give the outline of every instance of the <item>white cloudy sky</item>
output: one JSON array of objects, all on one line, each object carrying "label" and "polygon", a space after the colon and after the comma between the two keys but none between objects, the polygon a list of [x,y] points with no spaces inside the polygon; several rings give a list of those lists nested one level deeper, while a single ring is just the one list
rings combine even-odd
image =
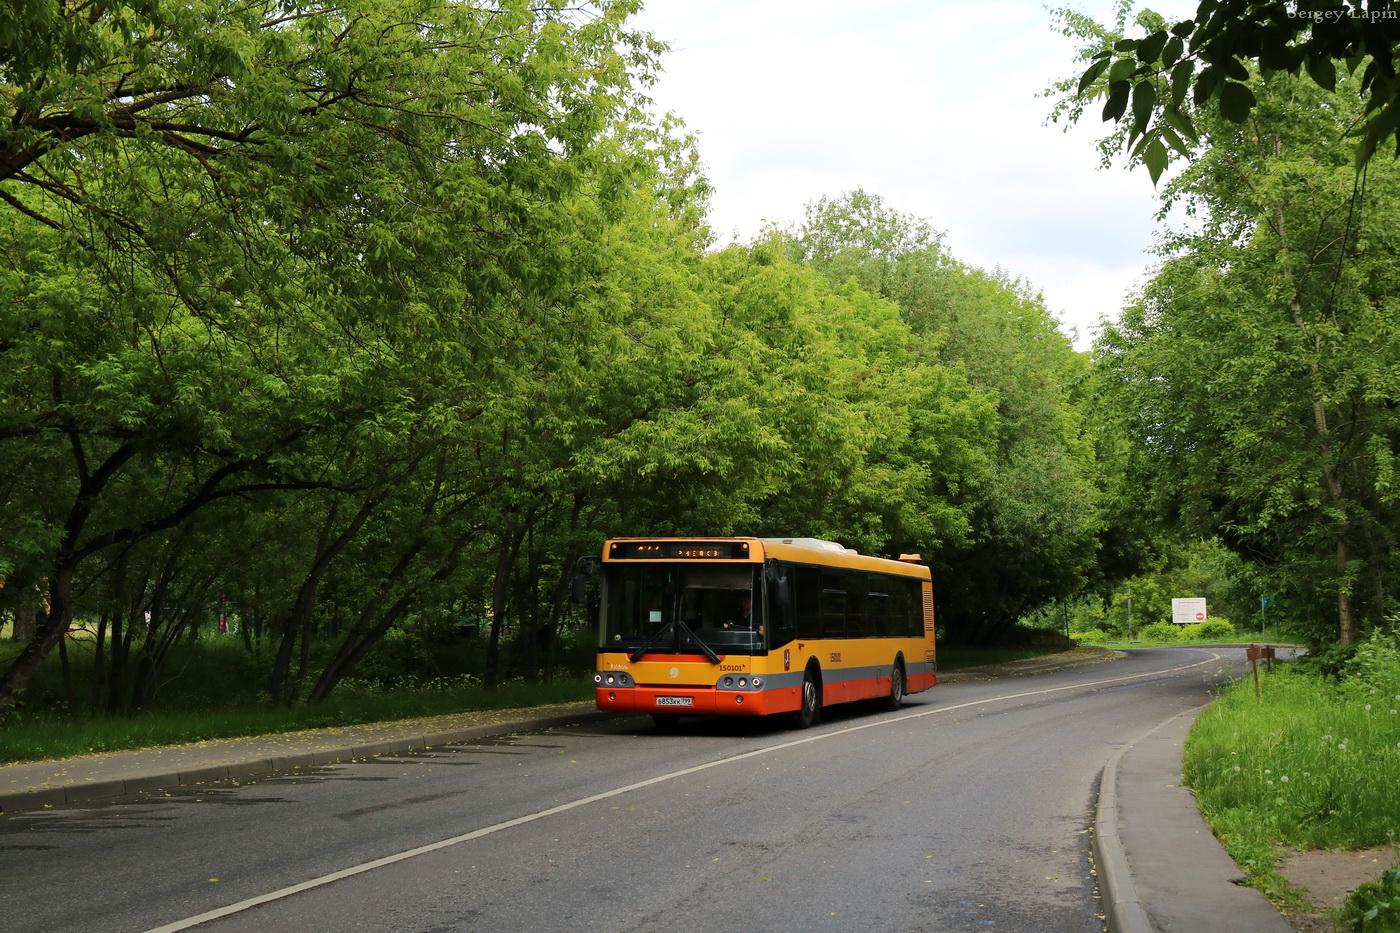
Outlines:
[{"label": "white cloudy sky", "polygon": [[[1053,31],[1051,14],[1037,2],[944,2],[940,0],[650,0],[635,24],[670,44],[661,79],[650,93],[660,109],[674,111],[696,133],[715,191],[710,219],[723,240],[752,238],[768,220],[784,224],[801,219],[805,203],[860,186],[883,197],[889,207],[926,218],[943,231],[952,254],[967,262],[1024,277],[1043,292],[1048,306],[1087,349],[1099,318],[1116,315],[1124,295],[1149,267],[1156,228],[1154,190],[1145,170],[1099,169],[1094,142],[1101,130],[1096,113],[1070,134],[1045,122],[1051,103],[1035,94],[1074,70],[1073,42]],[[1085,0],[1073,5],[1103,21],[1111,17],[1111,1]],[[1167,15],[1191,16],[1196,4],[1177,0],[1151,5]]]}]

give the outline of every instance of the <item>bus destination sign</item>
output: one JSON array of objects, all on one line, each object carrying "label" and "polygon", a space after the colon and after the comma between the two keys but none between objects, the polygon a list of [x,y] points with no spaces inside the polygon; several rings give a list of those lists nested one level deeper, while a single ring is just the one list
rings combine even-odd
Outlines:
[{"label": "bus destination sign", "polygon": [[677,542],[657,541],[615,541],[610,544],[610,559],[636,560],[647,559],[678,560],[722,560],[749,559],[749,546],[747,542],[725,541],[708,542],[700,541]]}]

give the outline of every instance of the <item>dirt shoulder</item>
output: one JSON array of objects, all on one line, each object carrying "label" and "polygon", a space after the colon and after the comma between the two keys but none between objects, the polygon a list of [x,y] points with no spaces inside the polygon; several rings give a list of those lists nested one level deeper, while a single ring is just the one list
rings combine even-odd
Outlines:
[{"label": "dirt shoulder", "polygon": [[1400,857],[1392,848],[1369,848],[1351,851],[1337,851],[1289,849],[1281,860],[1278,871],[1291,885],[1306,897],[1312,908],[1308,910],[1284,906],[1281,910],[1298,933],[1332,933],[1337,929],[1329,913],[1340,908],[1351,893],[1361,884],[1375,880],[1389,867],[1400,867]]}]

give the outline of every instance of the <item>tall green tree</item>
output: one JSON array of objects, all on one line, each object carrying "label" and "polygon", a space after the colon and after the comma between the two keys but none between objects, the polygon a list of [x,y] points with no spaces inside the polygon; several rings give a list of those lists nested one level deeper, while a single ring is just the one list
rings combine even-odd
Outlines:
[{"label": "tall green tree", "polygon": [[[940,234],[925,221],[887,207],[879,196],[859,189],[813,203],[793,239],[796,255],[834,282],[854,282],[893,303],[917,340],[926,363],[956,371],[995,404],[995,418],[984,428],[988,442],[975,464],[962,467],[949,488],[951,499],[964,514],[969,533],[927,555],[939,569],[940,612],[954,637],[970,641],[991,640],[1039,602],[1079,591],[1093,574],[1099,527],[1094,450],[1084,437],[1074,389],[1085,365],[1029,284],[962,264],[943,247]],[[930,447],[928,467],[936,472],[948,451]]]},{"label": "tall green tree", "polygon": [[1343,136],[1361,110],[1299,79],[1276,73],[1247,83],[1256,103],[1244,125],[1202,115],[1203,147],[1196,161],[1166,188],[1166,197],[1191,211],[1199,226],[1167,241],[1165,262],[1138,303],[1104,331],[1096,351],[1107,406],[1136,444],[1131,463],[1156,513],[1197,532],[1216,533],[1233,549],[1270,569],[1277,583],[1309,607],[1318,639],[1351,643],[1362,624],[1378,624],[1395,605],[1393,545],[1395,522],[1394,468],[1400,376],[1400,325],[1395,234],[1400,217],[1400,173],[1390,163],[1373,163],[1358,176]]},{"label": "tall green tree", "polygon": [[[380,476],[341,469],[341,457],[365,437],[387,448],[390,434],[410,439],[464,398],[486,396],[516,359],[515,320],[548,317],[590,271],[590,229],[580,201],[603,204],[626,194],[632,163],[616,150],[593,143],[634,105],[634,82],[650,68],[654,47],[623,25],[635,4],[604,0],[583,13],[556,2],[476,4],[426,0],[321,4],[158,2],[92,6],[19,5],[0,22],[0,269],[0,440],[26,479],[6,489],[13,545],[0,564],[48,590],[48,620],[0,677],[0,709],[6,708],[69,627],[81,568],[104,551],[179,527],[215,502],[283,489],[326,490],[377,509]],[[439,367],[453,374],[453,400],[432,377]]]},{"label": "tall green tree", "polygon": [[753,476],[744,491],[751,524],[772,535],[802,534],[833,537],[872,552],[935,551],[965,542],[970,534],[969,515],[956,493],[979,471],[992,438],[992,401],[957,370],[929,359],[894,304],[852,282],[835,284],[811,268],[790,260],[791,244],[781,237],[744,247],[733,247],[712,258],[716,281],[712,300],[727,322],[721,337],[732,343],[737,370],[729,377],[751,385],[751,404],[766,443],[745,466]]}]

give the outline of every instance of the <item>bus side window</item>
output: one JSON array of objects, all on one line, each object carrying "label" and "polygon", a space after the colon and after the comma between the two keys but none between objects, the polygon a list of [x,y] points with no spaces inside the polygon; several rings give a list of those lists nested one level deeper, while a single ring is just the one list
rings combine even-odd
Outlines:
[{"label": "bus side window", "polygon": [[871,634],[866,616],[868,577],[864,572],[848,572],[843,575],[843,582],[846,592],[846,608],[847,634],[851,637],[863,637]]},{"label": "bus side window", "polygon": [[844,583],[844,575],[838,572],[826,571],[821,574],[821,636],[831,638],[840,638],[846,636],[846,615],[847,595]]},{"label": "bus side window", "polygon": [[898,633],[889,626],[891,580],[886,577],[872,577],[866,603],[867,615],[870,626],[870,634],[878,637]]},{"label": "bus side window", "polygon": [[820,601],[821,593],[821,574],[815,567],[794,567],[793,571],[794,585],[794,602],[795,618],[798,638],[807,639],[819,638],[821,629]]},{"label": "bus side window", "polygon": [[796,639],[796,629],[793,588],[794,568],[774,562],[764,573],[767,584],[767,613],[769,641],[769,649],[780,647]]},{"label": "bus side window", "polygon": [[901,634],[912,637],[923,637],[922,608],[922,591],[919,581],[915,579],[908,579],[904,585],[904,614],[901,627]]},{"label": "bus side window", "polygon": [[887,584],[889,588],[888,608],[886,622],[886,633],[892,636],[903,637],[909,635],[910,623],[910,596],[911,590],[906,579],[890,579]]}]

